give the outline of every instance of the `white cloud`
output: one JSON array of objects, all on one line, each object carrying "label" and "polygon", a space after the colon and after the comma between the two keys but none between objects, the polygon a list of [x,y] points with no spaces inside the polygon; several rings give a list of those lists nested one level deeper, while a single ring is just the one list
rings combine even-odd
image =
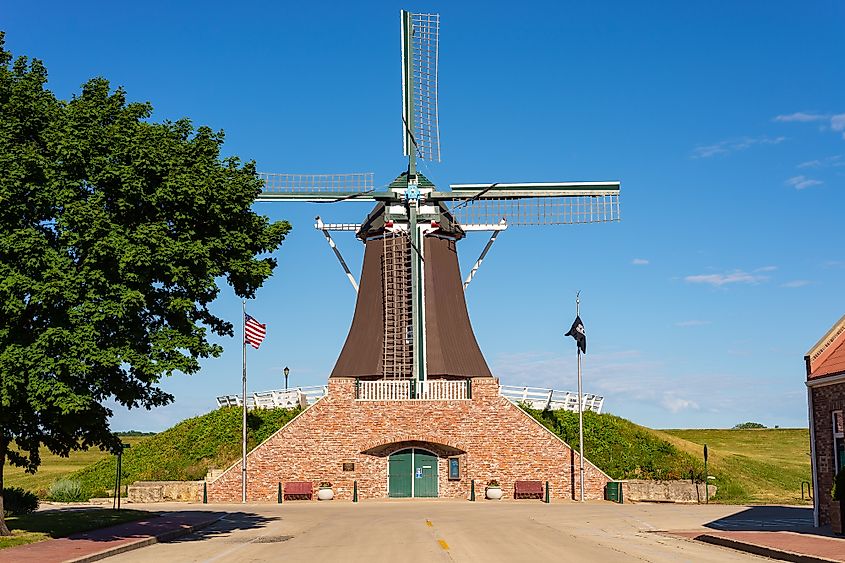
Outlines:
[{"label": "white cloud", "polygon": [[777,270],[777,266],[771,265],[767,266],[766,266],[758,268],[753,271],[757,272],[769,272]]},{"label": "white cloud", "polygon": [[[845,138],[845,113],[835,114],[827,114],[800,112],[796,112],[792,114],[778,115],[772,121],[781,122],[818,122],[823,121],[829,123],[829,127],[834,131],[842,133],[842,137]],[[821,129],[826,129],[826,126]]]},{"label": "white cloud", "polygon": [[700,406],[695,401],[679,397],[672,393],[664,393],[661,403],[663,406],[673,413],[677,413],[683,410],[687,410],[691,409],[698,410]]},{"label": "white cloud", "polygon": [[834,131],[841,132],[844,139],[845,139],[845,113],[844,113],[831,116],[830,123],[831,127]]},{"label": "white cloud", "polygon": [[707,325],[711,324],[711,321],[703,320],[686,320],[675,323],[675,326],[683,328],[701,326]]},{"label": "white cloud", "polygon": [[647,265],[649,264],[649,260],[640,258],[634,258],[631,263],[634,265]]},{"label": "white cloud", "polygon": [[845,166],[845,158],[841,155],[835,155],[803,162],[796,166],[797,168],[802,169],[808,168],[819,169],[830,167],[841,167]]},{"label": "white cloud", "polygon": [[809,178],[803,175],[800,175],[789,178],[785,183],[785,184],[795,188],[795,189],[800,190],[815,186],[821,185],[825,182],[815,179]]},{"label": "white cloud", "polygon": [[790,114],[776,116],[772,121],[781,122],[810,122],[826,120],[828,116],[823,114],[802,112],[797,112]]},{"label": "white cloud", "polygon": [[811,284],[812,282],[808,280],[794,280],[785,283],[781,285],[781,287],[788,288],[797,288],[806,286]]},{"label": "white cloud", "polygon": [[740,270],[734,270],[736,271],[718,274],[703,274],[686,276],[683,280],[689,283],[699,283],[708,284],[715,287],[720,287],[725,285],[738,283],[751,284],[755,284],[769,280],[768,276],[750,273]]},{"label": "white cloud", "polygon": [[772,145],[779,144],[787,139],[783,136],[776,137],[761,136],[757,137],[745,137],[722,141],[709,145],[699,145],[692,150],[692,158],[706,158],[718,155],[725,155],[733,152],[742,151],[757,145]]}]

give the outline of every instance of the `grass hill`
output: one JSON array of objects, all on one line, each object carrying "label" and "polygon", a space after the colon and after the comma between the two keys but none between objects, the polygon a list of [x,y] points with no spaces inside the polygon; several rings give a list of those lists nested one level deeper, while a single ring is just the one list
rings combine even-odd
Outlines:
[{"label": "grass hill", "polygon": [[801,481],[811,482],[810,442],[809,429],[760,429],[738,430],[711,429],[707,430],[672,430],[656,431],[655,434],[664,438],[683,450],[702,457],[703,444],[707,444],[709,455],[709,474],[717,476],[717,482],[722,488],[718,497],[723,501],[733,503],[783,503],[798,504],[809,502],[801,499]]},{"label": "grass hill", "polygon": [[[614,415],[585,412],[584,417],[585,451],[587,458],[615,479],[688,479],[693,477],[699,482],[703,480],[703,443],[708,445],[708,473],[716,479],[709,482],[719,487],[714,501],[734,504],[760,504],[764,503],[809,504],[809,499],[801,499],[801,482],[811,480],[809,449],[809,433],[808,429],[698,430],[651,430]],[[578,413],[559,411],[544,412],[527,409],[530,414],[577,449],[578,441]]]},{"label": "grass hill", "polygon": [[[165,431],[145,439],[124,452],[122,462],[122,479],[125,484],[140,480],[196,480],[204,478],[209,468],[226,468],[241,456],[242,411],[234,406],[213,410],[204,415],[188,419]],[[248,448],[252,448],[267,438],[301,411],[297,409],[260,409],[250,412],[247,419]],[[116,470],[116,459],[112,455],[71,474],[67,478],[79,481],[84,491],[91,496],[103,496],[113,489]]]},{"label": "grass hill", "polygon": [[[730,503],[801,503],[801,482],[810,480],[809,437],[807,429],[717,430],[653,430],[613,415],[587,412],[584,416],[586,456],[614,479],[704,479],[702,445],[706,443],[710,452],[708,470],[719,489],[715,501]],[[223,408],[182,422],[164,432],[148,437],[124,437],[124,441],[133,445],[124,455],[122,466],[124,484],[139,480],[161,480],[202,479],[210,467],[225,468],[240,458],[241,428],[241,410],[236,408]],[[74,452],[69,459],[46,455],[36,475],[24,475],[20,470],[6,468],[6,486],[18,486],[44,494],[49,484],[58,478],[68,478],[79,481],[87,495],[103,496],[113,489],[115,470],[115,457],[100,451]],[[270,409],[251,412],[248,418],[248,447],[254,447],[295,416],[300,410]],[[578,414],[561,411],[546,412],[526,409],[530,414],[576,449],[578,442]]]}]

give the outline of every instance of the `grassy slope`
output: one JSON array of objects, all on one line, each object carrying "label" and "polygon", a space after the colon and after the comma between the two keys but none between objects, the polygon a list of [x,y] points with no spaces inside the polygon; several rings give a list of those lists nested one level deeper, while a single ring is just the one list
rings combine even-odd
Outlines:
[{"label": "grassy slope", "polygon": [[[26,473],[23,469],[6,465],[4,469],[4,487],[18,487],[35,492],[44,497],[49,486],[56,480],[67,476],[72,473],[99,461],[111,457],[110,453],[97,449],[91,449],[84,451],[71,452],[70,456],[65,458],[54,455],[45,449],[41,453],[43,462],[35,474]],[[123,442],[129,444],[134,448],[147,437],[145,436],[130,436],[121,438]]]},{"label": "grassy slope", "polygon": [[719,497],[727,502],[760,503],[784,503],[799,504],[809,502],[801,500],[801,481],[811,481],[811,470],[809,452],[809,431],[805,429],[777,429],[717,430],[672,430],[656,431],[657,435],[665,436],[680,448],[701,457],[703,444],[708,444],[710,474],[717,476],[716,484],[722,487]]},{"label": "grassy slope", "polygon": [[[124,453],[122,464],[122,480],[127,484],[139,480],[195,480],[204,478],[209,468],[225,468],[241,456],[242,411],[234,406],[215,410],[204,415],[186,420],[163,432],[148,438]],[[248,414],[248,448],[253,447],[264,440],[299,413],[299,409],[259,409]],[[113,487],[116,469],[114,457],[108,457],[74,473],[69,478],[81,481],[84,490],[90,495],[97,496],[106,493]]]},{"label": "grassy slope", "polygon": [[[609,414],[597,415],[589,412],[584,415],[586,457],[615,479],[685,479],[694,474],[698,480],[703,479],[703,444],[708,443],[708,473],[717,478],[711,482],[719,487],[715,500],[719,502],[743,504],[766,503],[809,504],[809,500],[801,500],[801,481],[810,481],[809,434],[807,429],[722,430],[653,430]],[[578,413],[528,411],[577,450],[578,439]]]},{"label": "grassy slope", "polygon": [[[615,479],[633,478],[686,479],[692,474],[701,479],[703,475],[702,444],[707,443],[710,454],[709,472],[719,489],[716,500],[731,503],[801,503],[800,482],[811,478],[808,451],[809,438],[807,429],[721,430],[651,430],[610,414],[585,413],[585,448],[588,458]],[[224,468],[240,457],[241,410],[233,408],[214,410],[206,415],[186,420],[161,434],[150,437],[124,437],[133,447],[126,452],[123,462],[124,484],[138,480],[201,479],[209,467]],[[35,491],[46,489],[55,478],[70,476],[81,481],[87,493],[96,496],[105,494],[113,485],[115,468],[113,456],[99,451],[75,452],[69,459],[46,455],[37,475],[30,476],[17,469],[6,468],[7,486],[18,486]],[[248,423],[250,448],[262,441],[299,412],[278,409],[251,412]],[[575,448],[578,444],[578,418],[576,413],[528,411]]]}]

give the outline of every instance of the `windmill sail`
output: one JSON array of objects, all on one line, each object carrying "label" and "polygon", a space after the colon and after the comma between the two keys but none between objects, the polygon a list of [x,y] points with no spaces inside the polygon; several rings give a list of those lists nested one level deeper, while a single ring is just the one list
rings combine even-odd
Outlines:
[{"label": "windmill sail", "polygon": [[373,201],[374,183],[374,173],[328,174],[310,174],[260,173],[259,175],[264,181],[264,186],[256,201],[288,200],[329,202],[349,200],[368,201]]},{"label": "windmill sail", "polygon": [[440,162],[440,149],[438,103],[438,58],[439,36],[439,14],[419,14],[402,11],[403,39],[402,43],[403,77],[403,122],[404,156],[411,156],[412,149],[420,159]]},{"label": "windmill sail", "polygon": [[512,226],[571,224],[620,221],[619,182],[568,182],[564,183],[524,183],[466,184],[452,185],[448,205],[450,212],[459,223],[465,225],[494,225],[503,219]]}]

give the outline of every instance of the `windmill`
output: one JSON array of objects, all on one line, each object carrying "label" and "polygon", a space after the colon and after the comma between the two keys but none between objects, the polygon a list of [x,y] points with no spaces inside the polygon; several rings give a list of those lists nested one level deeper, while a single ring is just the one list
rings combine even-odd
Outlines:
[{"label": "windmill", "polygon": [[[438,69],[439,15],[402,12],[402,132],[407,168],[385,187],[376,189],[373,173],[312,175],[302,174],[262,174],[266,184],[257,201],[343,202],[348,201],[375,202],[375,206],[360,224],[324,223],[318,216],[315,227],[323,232],[358,297],[350,331],[331,376],[394,381],[408,390],[409,398],[423,397],[430,379],[457,379],[492,376],[475,339],[467,312],[464,292],[499,233],[507,228],[530,225],[554,225],[619,221],[619,182],[571,182],[452,184],[449,190],[440,189],[417,169],[418,160],[439,161]],[[352,232],[366,245],[360,282],[356,281],[330,235],[334,231]],[[473,231],[491,232],[489,240],[466,278],[462,283],[455,244]]]}]

